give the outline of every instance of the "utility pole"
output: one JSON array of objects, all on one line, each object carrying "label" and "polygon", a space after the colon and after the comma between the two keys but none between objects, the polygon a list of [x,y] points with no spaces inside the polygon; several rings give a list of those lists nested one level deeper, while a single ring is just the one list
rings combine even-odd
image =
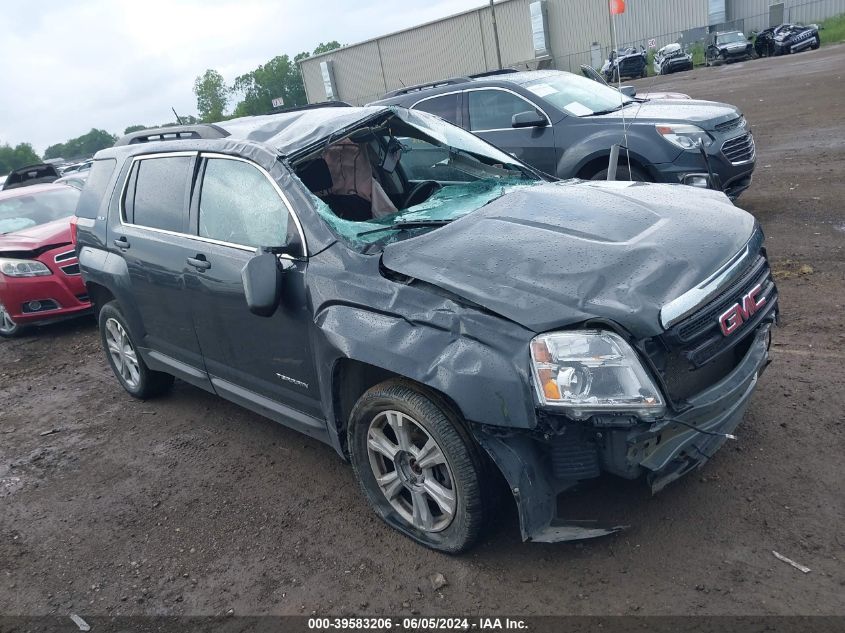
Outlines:
[{"label": "utility pole", "polygon": [[498,70],[502,70],[502,65],[500,48],[498,32],[494,4],[494,0],[490,0],[490,6],[494,39],[497,61]]}]

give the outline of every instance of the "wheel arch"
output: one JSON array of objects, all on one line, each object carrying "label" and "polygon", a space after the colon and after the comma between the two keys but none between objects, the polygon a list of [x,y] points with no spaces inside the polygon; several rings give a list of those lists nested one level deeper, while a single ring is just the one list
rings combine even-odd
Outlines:
[{"label": "wheel arch", "polygon": [[115,295],[104,285],[90,281],[86,283],[86,287],[89,298],[94,308],[94,313],[96,319],[105,304],[116,299]]},{"label": "wheel arch", "polygon": [[462,426],[469,436],[473,438],[459,405],[450,397],[441,391],[412,378],[364,361],[344,357],[336,360],[331,373],[332,417],[330,421],[334,427],[338,442],[344,456],[348,458],[347,432],[350,416],[355,405],[364,393],[379,384],[393,380],[404,383],[426,395],[445,411],[449,417]]},{"label": "wheel arch", "polygon": [[[605,152],[595,155],[584,160],[579,167],[577,173],[577,177],[583,179],[588,180],[607,167],[609,160],[610,154],[609,150]],[[645,158],[634,152],[626,152],[620,149],[619,158],[619,166],[625,166],[629,162],[626,157],[630,156],[630,166],[641,171],[653,180],[656,180],[652,171],[648,166],[649,164]]]}]

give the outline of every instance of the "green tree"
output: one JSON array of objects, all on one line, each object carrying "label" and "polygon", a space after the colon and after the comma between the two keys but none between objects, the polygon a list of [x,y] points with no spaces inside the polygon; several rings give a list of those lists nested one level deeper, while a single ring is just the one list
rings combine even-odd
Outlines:
[{"label": "green tree", "polygon": [[130,134],[134,132],[141,131],[147,129],[146,125],[136,124],[138,125],[131,125],[125,128],[124,134]]},{"label": "green tree", "polygon": [[302,105],[306,102],[297,67],[286,54],[274,58],[250,72],[237,77],[231,91],[242,96],[234,111],[234,116],[241,116],[265,114],[272,109],[272,100],[279,97],[283,99],[286,106]]},{"label": "green tree", "polygon": [[82,158],[91,156],[101,149],[111,147],[118,138],[105,130],[92,128],[88,133],[59,144],[52,145],[46,149],[44,155],[45,159],[56,158],[64,158],[69,160],[78,158]]},{"label": "green tree", "polygon": [[205,122],[212,122],[221,120],[224,116],[224,112],[229,98],[229,92],[224,79],[220,73],[212,69],[207,69],[204,74],[195,79],[194,90],[197,100],[197,109],[201,120]]},{"label": "green tree", "polygon": [[20,143],[14,147],[7,144],[0,145],[0,175],[5,175],[18,168],[33,164],[40,163],[41,159],[29,143]]},{"label": "green tree", "polygon": [[286,107],[292,107],[306,104],[307,100],[298,62],[311,56],[331,51],[342,46],[336,40],[325,43],[321,43],[315,48],[313,53],[301,52],[292,59],[287,55],[277,56],[254,70],[237,77],[230,92],[241,97],[234,110],[234,116],[244,116],[265,114],[272,109],[272,100],[281,97]]},{"label": "green tree", "polygon": [[317,55],[332,51],[336,49],[341,47],[340,43],[336,41],[333,41],[325,43],[321,43],[313,50],[313,55]]}]

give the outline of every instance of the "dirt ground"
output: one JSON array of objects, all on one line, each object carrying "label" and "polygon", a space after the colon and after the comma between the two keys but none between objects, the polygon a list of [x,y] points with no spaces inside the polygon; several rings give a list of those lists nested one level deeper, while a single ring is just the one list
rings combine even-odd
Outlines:
[{"label": "dirt ground", "polygon": [[[753,186],[739,201],[764,227],[781,294],[783,322],[774,339],[774,362],[761,380],[736,442],[730,443],[703,469],[651,497],[642,484],[609,480],[569,501],[577,518],[604,517],[632,526],[619,536],[577,544],[522,544],[514,511],[506,511],[480,545],[466,555],[452,558],[423,549],[379,522],[360,496],[349,469],[330,448],[180,382],[163,401],[135,402],[120,389],[106,365],[93,321],[85,320],[42,328],[33,336],[0,343],[0,614],[143,614],[353,614],[845,614],[845,492],[842,487],[845,440],[845,182],[845,45],[785,58],[761,60],[637,82],[638,89],[670,89],[741,106],[758,142],[758,160]],[[772,549],[812,568],[807,575],[773,557]],[[449,585],[434,591],[429,576],[442,572]]]}]

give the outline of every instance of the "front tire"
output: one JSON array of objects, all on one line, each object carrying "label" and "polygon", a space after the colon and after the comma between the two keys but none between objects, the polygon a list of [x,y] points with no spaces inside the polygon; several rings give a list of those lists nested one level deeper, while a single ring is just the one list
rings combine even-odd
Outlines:
[{"label": "front tire", "polygon": [[[618,165],[616,175],[616,180],[642,182],[651,182],[652,180],[643,172],[636,167],[632,167],[630,168],[624,165]],[[607,180],[608,169],[606,168],[590,176],[590,180]]]},{"label": "front tire", "polygon": [[19,336],[28,329],[26,327],[14,322],[4,305],[0,302],[0,337],[9,338],[13,338]]},{"label": "front tire", "polygon": [[174,382],[174,377],[167,373],[150,370],[144,362],[139,353],[126,321],[116,300],[108,303],[101,309],[98,320],[101,339],[109,364],[118,380],[125,390],[132,396],[139,399],[147,399],[162,395],[170,390]]},{"label": "front tire", "polygon": [[480,534],[486,514],[484,464],[479,450],[459,421],[438,399],[412,384],[401,380],[391,380],[372,387],[357,402],[351,414],[348,435],[349,453],[356,478],[371,506],[384,521],[429,548],[448,553],[462,552],[472,546]]}]

